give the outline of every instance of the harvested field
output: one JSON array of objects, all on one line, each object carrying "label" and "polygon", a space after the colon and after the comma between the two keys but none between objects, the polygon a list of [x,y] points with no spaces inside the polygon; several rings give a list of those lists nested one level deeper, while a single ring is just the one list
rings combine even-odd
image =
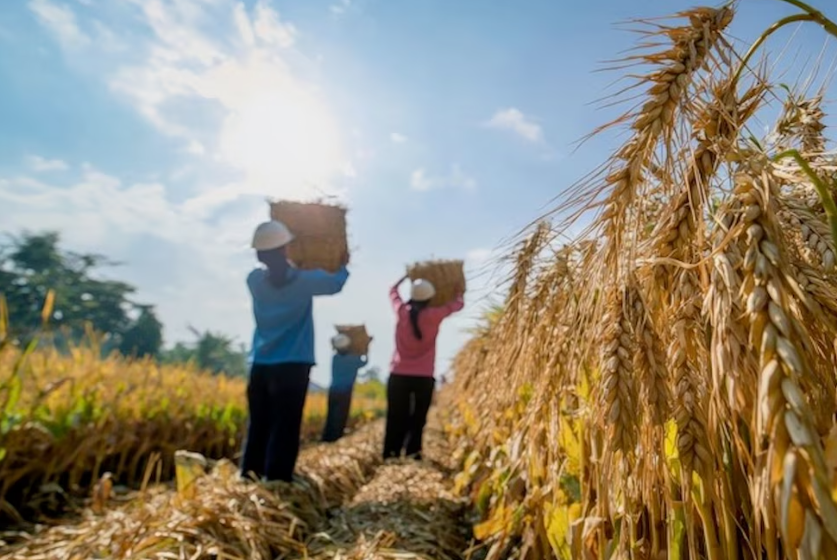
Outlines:
[{"label": "harvested field", "polygon": [[442,434],[436,428],[428,431],[427,440],[436,444],[428,446],[425,462],[403,461],[390,461],[378,467],[368,482],[353,494],[346,494],[344,503],[328,513],[327,523],[309,543],[309,552],[315,559],[343,559],[354,558],[385,559],[458,559],[467,548],[470,532],[465,522],[466,501],[452,493],[452,475],[436,466],[450,454]]},{"label": "harvested field", "polygon": [[[736,10],[753,9],[745,3],[691,9],[666,20],[641,21],[642,43],[623,63],[631,65],[630,109],[600,130],[623,125],[629,136],[603,163],[559,196],[556,208],[523,232],[510,256],[511,274],[500,308],[489,311],[454,360],[454,381],[437,396],[421,462],[381,461],[382,422],[367,424],[335,443],[308,446],[299,458],[299,478],[292,484],[253,484],[238,480],[225,460],[200,477],[193,497],[168,484],[144,484],[141,493],[118,491],[101,479],[87,508],[77,517],[25,533],[6,533],[0,560],[61,558],[324,559],[635,560],[831,560],[837,558],[837,201],[837,152],[830,138],[826,112],[832,77],[822,60],[800,84],[787,84],[785,73],[775,71],[769,36],[784,25],[814,23],[837,39],[837,24],[800,0],[788,0],[795,14],[775,24],[754,43],[734,39]],[[4,409],[2,441],[25,445],[9,432],[25,429]],[[13,381],[2,384],[2,398],[20,394]],[[108,454],[106,442],[98,439],[92,456]]]},{"label": "harvested field", "polygon": [[[181,495],[172,485],[154,485],[138,493],[111,496],[103,502],[92,502],[78,521],[41,529],[32,534],[14,533],[1,536],[8,542],[0,553],[0,560],[104,557],[161,559],[168,558],[347,558],[458,559],[470,536],[464,520],[465,502],[451,494],[450,476],[433,466],[434,461],[381,464],[382,424],[376,421],[334,443],[311,446],[300,454],[298,480],[292,484],[280,483],[261,485],[238,479],[235,466],[225,460],[215,463],[205,476],[197,479],[194,497]],[[436,452],[447,447],[438,428],[428,436],[437,443],[428,450],[433,460]]]},{"label": "harvested field", "polygon": [[[247,414],[244,379],[210,375],[187,366],[160,366],[150,361],[132,361],[114,355],[102,360],[94,347],[78,346],[68,356],[49,349],[37,350],[20,362],[21,352],[12,347],[0,348],[0,400],[3,423],[0,444],[0,523],[21,522],[42,516],[53,517],[72,507],[76,497],[86,495],[101,476],[109,472],[116,486],[140,487],[151,465],[154,477],[170,480],[174,473],[174,452],[180,449],[197,452],[211,459],[236,458],[241,448]],[[327,410],[326,394],[311,392],[307,400],[302,435],[304,442],[316,441],[320,437]],[[380,392],[370,392],[364,384],[357,386],[350,419],[352,427],[379,416],[384,408]]]}]

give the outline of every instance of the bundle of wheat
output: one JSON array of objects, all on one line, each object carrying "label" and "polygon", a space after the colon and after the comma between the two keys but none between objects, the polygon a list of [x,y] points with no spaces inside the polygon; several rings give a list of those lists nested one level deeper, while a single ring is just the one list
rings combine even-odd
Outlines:
[{"label": "bundle of wheat", "polygon": [[429,281],[435,287],[436,293],[430,303],[431,306],[441,306],[453,301],[457,296],[465,292],[466,282],[464,271],[464,260],[430,260],[411,264],[407,269],[407,276],[412,280],[423,279]]},{"label": "bundle of wheat", "polygon": [[349,354],[358,355],[367,355],[368,353],[370,344],[373,339],[368,333],[364,325],[336,325],[335,327],[338,333],[347,335],[351,341],[351,345],[348,351]]},{"label": "bundle of wheat", "polygon": [[283,222],[295,236],[287,249],[288,258],[300,269],[322,269],[333,273],[349,261],[349,254],[346,221],[346,207],[322,203],[306,203],[282,200],[270,203],[270,218]]}]

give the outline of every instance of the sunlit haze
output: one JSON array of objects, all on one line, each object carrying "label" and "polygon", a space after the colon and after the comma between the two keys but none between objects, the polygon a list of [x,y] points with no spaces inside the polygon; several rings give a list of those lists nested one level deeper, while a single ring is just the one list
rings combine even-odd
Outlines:
[{"label": "sunlit haze", "polygon": [[[517,3],[355,0],[125,0],[8,0],[0,3],[0,227],[4,233],[58,229],[64,249],[100,253],[124,264],[103,273],[137,286],[136,300],[154,305],[163,324],[166,345],[193,339],[189,326],[227,334],[249,345],[254,324],[244,278],[256,263],[247,245],[255,225],[269,215],[265,198],[335,198],[347,206],[352,272],[343,294],[316,301],[315,316],[318,366],[311,375],[320,384],[328,383],[329,340],[335,323],[365,323],[374,338],[370,361],[387,372],[395,326],[386,291],[411,261],[433,257],[465,259],[469,281],[465,311],[444,325],[439,339],[437,368],[443,372],[488,303],[503,297],[496,287],[504,272],[496,266],[514,234],[548,209],[554,197],[601,162],[618,139],[607,133],[578,148],[577,141],[624,109],[590,104],[618,90],[613,72],[594,72],[635,44],[637,36],[612,25],[629,18],[655,17],[692,6],[687,0],[594,0],[574,5],[538,0]],[[767,3],[736,25],[735,35],[744,37],[789,11],[778,3]],[[811,38],[814,53],[821,39]]]}]

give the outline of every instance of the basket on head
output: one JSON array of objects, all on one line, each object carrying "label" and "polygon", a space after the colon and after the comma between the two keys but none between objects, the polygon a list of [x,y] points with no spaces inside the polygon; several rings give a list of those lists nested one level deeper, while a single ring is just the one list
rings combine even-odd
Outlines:
[{"label": "basket on head", "polygon": [[407,274],[411,281],[421,278],[429,281],[435,287],[435,295],[430,301],[430,306],[439,306],[444,305],[454,300],[458,292],[464,292],[466,285],[464,270],[464,260],[435,260],[415,263],[407,267]]},{"label": "basket on head", "polygon": [[335,273],[348,259],[349,253],[346,226],[346,207],[321,203],[306,203],[282,200],[269,203],[271,218],[283,222],[296,237],[287,247],[288,258],[300,269],[321,269]]},{"label": "basket on head", "polygon": [[348,353],[354,355],[364,355],[368,354],[369,346],[372,339],[368,334],[364,325],[336,325],[335,327],[338,333],[347,335],[351,341],[351,345],[349,346]]}]

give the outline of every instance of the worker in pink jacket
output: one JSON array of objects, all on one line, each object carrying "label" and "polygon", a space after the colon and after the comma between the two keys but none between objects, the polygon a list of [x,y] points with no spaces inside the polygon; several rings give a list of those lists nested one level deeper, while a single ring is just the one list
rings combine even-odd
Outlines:
[{"label": "worker in pink jacket", "polygon": [[406,303],[401,299],[398,288],[407,279],[406,275],[391,288],[390,297],[397,319],[395,338],[395,350],[393,355],[387,389],[387,413],[384,443],[384,459],[399,457],[404,450],[407,456],[421,460],[423,430],[434,393],[435,383],[434,373],[437,334],[441,323],[446,317],[464,308],[461,288],[453,301],[443,306],[432,307],[428,304],[435,294],[435,287],[428,280],[418,279],[411,284],[410,300]]}]

